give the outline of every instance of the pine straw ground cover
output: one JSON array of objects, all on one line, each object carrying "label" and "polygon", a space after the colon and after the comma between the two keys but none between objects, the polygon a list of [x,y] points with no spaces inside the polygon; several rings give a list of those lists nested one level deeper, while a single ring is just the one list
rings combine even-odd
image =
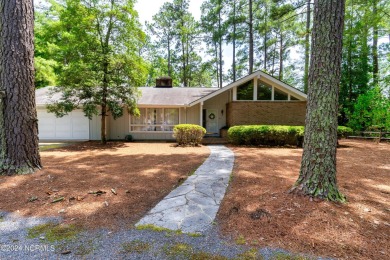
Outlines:
[{"label": "pine straw ground cover", "polygon": [[262,246],[284,248],[294,252],[308,253],[319,256],[325,256],[346,259],[390,259],[390,143],[377,144],[371,141],[341,140],[338,152],[338,177],[340,190],[347,196],[348,204],[335,204],[327,202],[311,200],[306,197],[293,196],[287,193],[296,180],[299,172],[302,149],[282,148],[266,148],[230,147],[235,152],[236,160],[232,180],[217,217],[219,223],[223,233],[231,235],[238,241],[254,246]]},{"label": "pine straw ground cover", "polygon": [[153,207],[172,190],[197,169],[209,155],[209,149],[205,147],[176,147],[170,143],[129,143],[113,142],[105,146],[95,142],[85,142],[56,149],[42,151],[41,155],[44,168],[31,175],[19,176],[0,176],[0,211],[15,212],[23,216],[62,216],[65,223],[75,224],[87,228],[108,228],[115,229],[123,226],[130,227]]}]

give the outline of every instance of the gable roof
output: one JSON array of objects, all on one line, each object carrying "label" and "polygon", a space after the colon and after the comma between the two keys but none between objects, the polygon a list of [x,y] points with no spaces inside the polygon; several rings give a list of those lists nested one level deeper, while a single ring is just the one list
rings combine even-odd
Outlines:
[{"label": "gable roof", "polygon": [[[190,103],[218,90],[218,88],[189,88],[182,87],[166,88],[144,87],[139,87],[138,89],[141,93],[141,95],[137,102],[138,106],[164,106],[177,107],[188,106]],[[63,94],[59,93],[51,93],[51,89],[54,87],[46,87],[44,88],[36,89],[35,95],[36,97],[36,105],[44,105],[53,103],[60,100]]]},{"label": "gable roof", "polygon": [[[258,70],[253,73],[242,78],[222,88],[204,88],[182,87],[165,88],[147,87],[139,87],[141,95],[137,102],[140,107],[153,106],[178,107],[188,106],[190,107],[207,100],[257,77],[261,80],[263,78],[272,83],[273,86],[303,101],[307,100],[307,95],[301,91],[281,81],[262,71]],[[60,100],[62,93],[56,93],[50,97],[49,92],[52,87],[46,87],[36,90],[36,101],[37,105],[45,105]]]},{"label": "gable roof", "polygon": [[264,78],[273,83],[272,85],[296,97],[300,100],[305,101],[307,100],[307,95],[303,92],[285,83],[266,73],[260,70],[258,70],[234,82],[230,83],[230,84],[211,93],[197,100],[190,103],[189,106],[193,106],[197,104],[205,101],[226,91],[242,84],[249,81],[256,77],[260,78],[258,79]]},{"label": "gable roof", "polygon": [[186,106],[191,103],[212,93],[218,90],[218,88],[202,88],[182,87],[166,88],[144,87],[138,87],[142,94],[138,102],[138,106]]},{"label": "gable roof", "polygon": [[54,102],[59,101],[62,96],[62,93],[56,93],[52,94],[51,91],[54,88],[50,86],[42,88],[39,89],[36,89],[35,93],[36,105],[43,105],[50,104]]}]

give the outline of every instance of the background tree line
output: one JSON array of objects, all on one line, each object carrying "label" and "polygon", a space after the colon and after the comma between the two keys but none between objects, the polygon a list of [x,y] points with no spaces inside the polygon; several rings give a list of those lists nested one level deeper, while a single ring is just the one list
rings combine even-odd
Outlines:
[{"label": "background tree line", "polygon": [[[108,42],[109,62],[118,69],[116,79],[128,82],[135,86],[154,85],[155,78],[164,75],[170,75],[174,80],[174,85],[188,87],[207,86],[221,87],[256,70],[260,69],[306,92],[310,62],[309,55],[311,46],[312,10],[313,3],[307,0],[205,0],[202,5],[202,17],[198,22],[189,11],[189,0],[173,0],[164,4],[150,22],[143,27],[137,20],[137,14],[133,6],[134,0],[127,8],[135,17],[131,21],[132,31],[131,36],[122,30],[113,30],[112,35],[123,40],[127,38],[127,43],[116,40]],[[339,124],[348,125],[357,130],[363,130],[373,126],[390,129],[389,97],[390,69],[390,3],[384,0],[346,0],[346,7],[340,95]],[[40,87],[50,85],[70,84],[69,80],[70,71],[86,80],[85,69],[99,75],[101,66],[89,61],[102,59],[93,56],[105,50],[97,50],[99,42],[92,38],[99,35],[96,29],[90,27],[95,23],[84,20],[90,17],[83,12],[72,11],[70,6],[80,3],[87,9],[93,7],[96,12],[101,12],[102,6],[97,4],[112,1],[74,0],[50,0],[51,7],[36,8],[36,58],[36,85]],[[80,61],[80,54],[82,59],[77,65],[69,67],[76,57]],[[89,55],[81,55],[87,49]],[[72,76],[74,85],[78,79]],[[122,50],[130,51],[123,56]],[[69,11],[60,13],[61,8]],[[91,80],[91,84],[97,83]],[[79,36],[86,31],[85,35]]]}]

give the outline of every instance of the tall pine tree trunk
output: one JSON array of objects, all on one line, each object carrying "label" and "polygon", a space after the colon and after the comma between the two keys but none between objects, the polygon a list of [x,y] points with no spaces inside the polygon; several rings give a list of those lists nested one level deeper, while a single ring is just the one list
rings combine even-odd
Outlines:
[{"label": "tall pine tree trunk", "polygon": [[307,0],[306,9],[307,7],[306,14],[306,26],[305,45],[305,58],[304,77],[304,92],[307,93],[308,91],[308,84],[309,70],[310,46],[310,24],[311,20],[310,16],[311,12],[310,3],[311,0]]},{"label": "tall pine tree trunk", "polygon": [[267,71],[267,60],[268,62],[267,49],[268,49],[267,44],[268,39],[267,38],[267,23],[268,7],[266,1],[265,3],[265,7],[264,24],[264,28],[265,26],[264,33],[264,44],[263,42],[264,48],[263,50],[264,54],[264,65],[263,67],[264,71]]},{"label": "tall pine tree trunk", "polygon": [[171,49],[170,44],[171,46],[171,39],[169,34],[168,36],[167,41],[168,47],[167,45],[168,51],[168,76],[171,77],[172,77],[171,66]]},{"label": "tall pine tree trunk", "polygon": [[33,172],[41,168],[41,164],[39,152],[38,129],[38,124],[35,100],[34,73],[34,46],[33,42],[34,36],[34,27],[33,0],[0,0],[0,175],[24,174]]},{"label": "tall pine tree trunk", "polygon": [[284,51],[283,44],[283,32],[281,28],[280,33],[280,44],[279,48],[280,46],[279,53],[279,75],[278,79],[281,80],[283,80],[283,55]]},{"label": "tall pine tree trunk", "polygon": [[233,5],[233,45],[232,47],[233,49],[232,60],[233,58],[232,63],[233,82],[237,81],[236,80],[236,1],[234,0]]},{"label": "tall pine tree trunk", "polygon": [[220,69],[219,76],[219,85],[221,89],[223,85],[223,62],[222,45],[222,38],[223,40],[222,31],[222,25],[221,23],[222,19],[221,14],[222,6],[221,8],[222,3],[220,1],[219,4],[218,21],[218,25],[219,47],[219,71]]},{"label": "tall pine tree trunk", "polygon": [[378,79],[379,68],[378,55],[378,20],[377,15],[378,17],[377,10],[377,0],[373,0],[373,16],[374,20],[373,31],[373,44],[372,48],[373,68],[373,80],[375,85],[378,85],[379,80]]},{"label": "tall pine tree trunk", "polygon": [[336,169],[337,127],[338,104],[339,86],[341,74],[342,41],[345,4],[343,0],[315,0],[314,5],[314,14],[312,38],[311,63],[309,77],[308,102],[307,106],[303,153],[299,178],[292,190],[297,193],[328,200],[335,201],[345,201],[344,197],[339,191],[337,186]]},{"label": "tall pine tree trunk", "polygon": [[251,74],[253,73],[254,55],[254,48],[253,43],[254,45],[253,32],[253,1],[251,0],[249,0],[249,74]]},{"label": "tall pine tree trunk", "polygon": [[217,42],[214,42],[214,48],[215,60],[216,72],[217,82],[218,88],[222,88],[221,84],[220,86],[219,75],[219,68],[218,55],[218,51]]}]

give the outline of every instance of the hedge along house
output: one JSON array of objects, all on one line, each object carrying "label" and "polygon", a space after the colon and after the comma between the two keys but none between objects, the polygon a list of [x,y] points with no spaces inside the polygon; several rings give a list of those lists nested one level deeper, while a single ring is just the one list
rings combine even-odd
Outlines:
[{"label": "hedge along house", "polygon": [[[140,112],[140,117],[131,116],[125,112],[124,116],[115,120],[110,115],[107,121],[107,135],[109,139],[116,140],[124,139],[126,135],[131,134],[134,140],[173,140],[173,127],[178,124],[197,124],[206,128],[208,135],[218,136],[221,128],[237,125],[267,124],[272,125],[304,125],[307,96],[302,92],[284,83],[261,71],[257,71],[222,88],[195,88],[173,87],[171,79],[167,78],[160,78],[157,82],[156,87],[140,87],[141,96],[138,101],[138,105]],[[53,96],[51,100],[47,97],[48,88],[36,90],[39,130],[40,140],[100,140],[100,118],[96,116],[90,120],[84,116],[81,110],[76,110],[62,118],[56,118],[54,114],[48,114],[44,106],[60,96]]]}]

